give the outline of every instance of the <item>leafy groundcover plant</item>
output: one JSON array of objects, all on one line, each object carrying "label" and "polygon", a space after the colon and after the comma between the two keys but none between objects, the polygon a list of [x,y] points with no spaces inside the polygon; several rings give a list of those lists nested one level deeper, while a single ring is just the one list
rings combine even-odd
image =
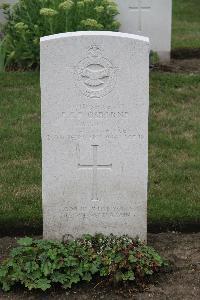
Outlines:
[{"label": "leafy groundcover plant", "polygon": [[3,46],[6,52],[6,65],[21,68],[35,68],[39,66],[39,47],[40,37],[53,34],[72,31],[87,30],[104,30],[117,31],[119,27],[119,22],[115,21],[115,17],[118,13],[117,4],[111,0],[28,0],[19,0],[14,6],[10,6],[4,3],[1,7],[7,19],[7,23],[3,30],[4,35]]},{"label": "leafy groundcover plant", "polygon": [[136,239],[132,239],[127,236],[117,237],[113,235],[107,236],[99,234],[94,236],[86,235],[81,238],[64,242],[51,241],[47,240],[34,240],[28,237],[20,239],[18,242],[19,246],[12,250],[9,257],[0,264],[0,285],[4,291],[9,291],[17,282],[29,289],[40,289],[44,291],[50,288],[53,284],[58,283],[64,288],[71,288],[72,284],[76,284],[81,281],[85,281],[90,282],[95,275],[103,277],[111,281],[134,281],[141,284],[145,277],[149,276],[158,271],[167,264],[158,254],[155,250]]}]

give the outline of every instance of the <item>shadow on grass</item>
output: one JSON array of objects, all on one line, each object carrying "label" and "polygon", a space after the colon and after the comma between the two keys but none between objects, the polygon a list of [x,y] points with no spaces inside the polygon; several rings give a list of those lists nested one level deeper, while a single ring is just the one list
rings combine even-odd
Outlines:
[{"label": "shadow on grass", "polygon": [[176,49],[172,49],[171,54],[171,58],[176,59],[187,59],[200,58],[200,48],[178,48]]},{"label": "shadow on grass", "polygon": [[[165,221],[155,222],[149,222],[148,225],[148,232],[151,233],[155,233],[168,232],[172,231],[186,233],[195,233],[200,232],[200,221],[196,220],[198,221],[177,222],[179,221],[169,222]],[[9,236],[13,237],[16,236],[20,237],[21,236],[25,236],[42,235],[42,224],[33,225],[29,225],[19,224],[15,226],[9,223],[10,224],[4,224],[4,226],[0,226],[0,238],[2,237]]]}]

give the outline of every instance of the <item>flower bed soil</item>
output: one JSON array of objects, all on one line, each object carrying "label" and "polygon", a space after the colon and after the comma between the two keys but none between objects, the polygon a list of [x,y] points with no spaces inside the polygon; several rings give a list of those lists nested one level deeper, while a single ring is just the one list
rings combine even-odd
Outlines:
[{"label": "flower bed soil", "polygon": [[157,64],[153,66],[153,70],[156,71],[168,72],[179,73],[200,74],[200,59],[196,58],[192,58],[194,59],[173,59],[169,62],[171,63],[163,64]]}]

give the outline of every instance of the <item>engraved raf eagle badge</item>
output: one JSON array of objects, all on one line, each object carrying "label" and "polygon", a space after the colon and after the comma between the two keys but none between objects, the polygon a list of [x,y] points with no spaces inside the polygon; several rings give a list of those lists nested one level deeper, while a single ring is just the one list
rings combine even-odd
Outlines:
[{"label": "engraved raf eagle badge", "polygon": [[88,49],[88,57],[87,57],[80,61],[75,69],[75,73],[77,86],[84,95],[90,98],[100,98],[106,95],[111,92],[115,85],[116,81],[116,68],[114,68],[111,62],[106,58],[102,56],[102,52],[99,46],[93,45]]}]

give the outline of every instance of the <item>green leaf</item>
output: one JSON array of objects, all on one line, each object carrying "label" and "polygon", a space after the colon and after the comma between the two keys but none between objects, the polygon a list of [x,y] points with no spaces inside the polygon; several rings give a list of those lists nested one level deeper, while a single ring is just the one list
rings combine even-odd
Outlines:
[{"label": "green leaf", "polygon": [[98,266],[93,264],[92,265],[90,268],[90,272],[93,274],[96,274],[99,270]]},{"label": "green leaf", "polygon": [[22,247],[18,247],[13,249],[12,248],[11,253],[12,257],[14,257],[22,254],[24,249],[20,248]]},{"label": "green leaf", "polygon": [[135,278],[134,272],[132,271],[127,271],[129,272],[122,273],[121,276],[122,280],[125,281],[129,280],[133,281]]},{"label": "green leaf", "polygon": [[92,235],[88,234],[84,234],[86,235],[83,235],[83,239],[87,241],[91,241],[93,239]]},{"label": "green leaf", "polygon": [[102,267],[100,270],[100,276],[108,276],[109,274],[109,268],[107,267]]},{"label": "green leaf", "polygon": [[153,270],[147,269],[145,269],[145,274],[148,275],[152,275],[153,274]]},{"label": "green leaf", "polygon": [[57,257],[57,249],[49,249],[47,253],[48,257],[53,260]]},{"label": "green leaf", "polygon": [[4,281],[3,282],[3,286],[2,287],[3,291],[7,292],[10,291],[11,287],[11,286],[8,282]]},{"label": "green leaf", "polygon": [[62,287],[65,289],[71,288],[72,284],[70,281],[68,282],[64,282],[66,283],[62,284]]},{"label": "green leaf", "polygon": [[0,281],[2,277],[3,278],[6,277],[6,276],[8,272],[7,266],[0,266]]},{"label": "green leaf", "polygon": [[36,282],[36,286],[37,288],[43,290],[41,291],[45,291],[51,287],[50,280],[49,280],[45,278],[44,279],[40,279],[37,281]]},{"label": "green leaf", "polygon": [[[78,283],[80,280],[80,278],[78,274],[74,274],[71,279],[70,282],[73,283]],[[92,278],[86,281],[89,281],[93,278],[91,277]],[[89,278],[89,277],[88,276],[88,278]]]},{"label": "green leaf", "polygon": [[22,238],[18,240],[18,244],[21,246],[31,246],[33,242],[33,239],[29,237],[24,237],[26,238]]},{"label": "green leaf", "polygon": [[129,255],[129,256],[128,260],[132,263],[133,263],[137,262],[137,258],[133,255]]},{"label": "green leaf", "polygon": [[121,254],[117,254],[114,259],[114,262],[117,263],[121,262],[123,260],[124,256]]},{"label": "green leaf", "polygon": [[92,277],[90,273],[88,272],[86,273],[82,276],[82,280],[90,282],[88,281],[91,281]]},{"label": "green leaf", "polygon": [[66,275],[67,274],[63,274],[59,272],[55,271],[52,275],[51,277],[52,281],[52,282],[59,283],[63,284],[68,282],[69,281]]},{"label": "green leaf", "polygon": [[68,256],[68,257],[64,259],[65,264],[69,267],[71,266],[72,267],[77,265],[78,263],[76,258],[72,256]]},{"label": "green leaf", "polygon": [[48,262],[43,263],[41,267],[41,270],[44,274],[46,276],[50,274],[51,274],[52,269],[51,268],[51,262],[47,261]]}]

